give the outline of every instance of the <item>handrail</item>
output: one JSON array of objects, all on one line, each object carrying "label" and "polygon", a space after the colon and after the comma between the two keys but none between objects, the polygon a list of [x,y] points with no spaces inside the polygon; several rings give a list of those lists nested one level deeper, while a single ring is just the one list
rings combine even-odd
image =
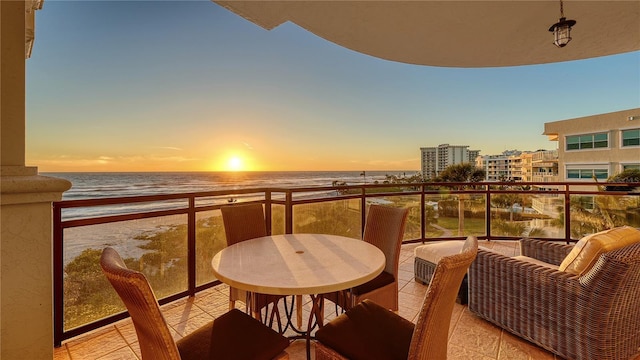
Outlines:
[{"label": "handrail", "polygon": [[[458,183],[421,183],[367,184],[336,186],[308,187],[269,187],[153,195],[58,201],[53,203],[54,307],[54,345],[59,346],[62,341],[126,317],[126,313],[120,313],[80,327],[65,331],[63,315],[64,303],[64,229],[84,226],[183,214],[187,216],[187,290],[159,300],[162,304],[187,296],[192,296],[198,291],[217,285],[220,281],[214,281],[200,286],[196,286],[196,215],[200,212],[216,210],[228,204],[219,201],[225,197],[243,195],[254,195],[259,199],[250,201],[264,204],[268,232],[271,233],[272,208],[274,204],[284,206],[285,233],[293,233],[293,209],[297,205],[343,200],[360,199],[360,208],[365,210],[368,198],[403,196],[420,196],[420,238],[405,240],[405,242],[422,242],[426,241],[425,204],[428,195],[468,195],[481,194],[486,197],[485,212],[485,235],[477,238],[491,240],[496,238],[491,233],[491,197],[503,194],[555,194],[564,196],[564,218],[565,234],[564,238],[548,238],[548,240],[575,241],[571,236],[571,195],[625,195],[640,196],[640,193],[629,191],[605,191],[587,189],[604,185],[596,182],[480,182],[476,183],[460,182]],[[63,209],[100,207],[102,206],[173,201],[181,200],[181,203],[170,204],[168,209],[70,219],[63,219]],[[640,183],[607,183],[607,185],[634,187],[640,188]],[[364,210],[360,213],[362,232],[364,228],[366,215]],[[460,239],[460,236],[449,237],[429,238],[433,240]],[[315,196],[316,193],[336,192],[335,196]],[[520,237],[501,236],[500,238],[514,240]],[[539,190],[535,186],[542,186],[547,190]]]}]

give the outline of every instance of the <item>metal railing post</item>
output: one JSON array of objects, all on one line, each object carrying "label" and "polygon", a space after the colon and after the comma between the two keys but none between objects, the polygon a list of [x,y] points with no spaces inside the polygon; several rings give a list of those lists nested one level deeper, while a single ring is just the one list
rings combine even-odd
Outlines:
[{"label": "metal railing post", "polygon": [[266,192],[265,190],[265,218],[266,222],[267,234],[271,235],[272,233],[272,210],[271,195],[271,191],[267,190]]},{"label": "metal railing post", "polygon": [[419,188],[421,188],[421,192],[420,197],[421,198],[420,205],[420,214],[421,234],[421,241],[424,245],[426,237],[426,218],[425,197],[425,186],[424,184]]},{"label": "metal railing post", "polygon": [[292,193],[290,190],[286,192],[285,209],[285,233],[288,234],[292,234],[293,232],[293,208]]},{"label": "metal railing post", "polygon": [[565,239],[567,243],[568,244],[569,244],[571,237],[571,220],[570,207],[571,209],[570,202],[570,196],[569,185],[567,184],[565,185],[564,198],[564,210],[565,219],[564,217],[565,233]]},{"label": "metal railing post", "polygon": [[196,288],[196,221],[195,200],[195,196],[190,196],[188,200],[187,225],[187,244],[188,254],[187,258],[188,274],[188,292],[190,296],[195,296]]},{"label": "metal railing post", "polygon": [[487,241],[492,239],[491,232],[491,190],[490,185],[485,185],[486,196],[485,215],[486,219],[485,224],[485,232],[487,237]]}]

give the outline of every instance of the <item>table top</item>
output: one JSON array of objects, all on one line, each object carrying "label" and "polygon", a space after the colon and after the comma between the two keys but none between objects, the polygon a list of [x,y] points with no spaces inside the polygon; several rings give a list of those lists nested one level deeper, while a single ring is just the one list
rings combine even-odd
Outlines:
[{"label": "table top", "polygon": [[216,278],[235,288],[264,294],[283,295],[298,295],[326,293],[351,288],[369,281],[381,273],[385,265],[385,256],[377,247],[362,240],[340,236],[323,234],[287,234],[262,237],[237,243],[222,250],[212,258],[212,267]]}]

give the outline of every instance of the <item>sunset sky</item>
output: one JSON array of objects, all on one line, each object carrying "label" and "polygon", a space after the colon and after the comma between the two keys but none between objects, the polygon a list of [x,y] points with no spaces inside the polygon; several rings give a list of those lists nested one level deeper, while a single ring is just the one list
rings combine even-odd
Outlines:
[{"label": "sunset sky", "polygon": [[378,59],[334,45],[290,23],[267,31],[209,1],[70,1],[48,0],[36,14],[36,39],[31,59],[27,60],[27,165],[38,167],[41,172],[61,171],[380,170],[420,170],[420,147],[449,143],[481,150],[481,155],[498,154],[507,149],[531,150],[555,148],[558,144],[541,135],[546,122],[640,107],[640,52],[564,63],[503,68],[460,69],[410,65]]}]

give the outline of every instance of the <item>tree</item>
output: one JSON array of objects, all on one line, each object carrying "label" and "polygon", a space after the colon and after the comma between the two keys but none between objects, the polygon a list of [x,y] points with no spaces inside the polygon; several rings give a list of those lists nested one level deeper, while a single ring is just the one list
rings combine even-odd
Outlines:
[{"label": "tree", "polygon": [[484,170],[476,167],[470,163],[463,163],[451,165],[444,169],[434,180],[436,182],[480,182],[484,180],[486,175]]},{"label": "tree", "polygon": [[[627,169],[622,172],[616,175],[612,176],[607,179],[607,182],[612,183],[640,183],[640,169]],[[634,187],[630,186],[605,186],[605,191],[633,191],[638,187]]]},{"label": "tree", "polygon": [[[436,182],[480,182],[484,180],[486,174],[484,170],[476,167],[470,163],[462,163],[448,166],[433,180]],[[459,194],[458,199],[458,236],[464,236],[464,200],[468,198],[463,194]],[[458,190],[462,190],[466,186],[457,186]]]}]

